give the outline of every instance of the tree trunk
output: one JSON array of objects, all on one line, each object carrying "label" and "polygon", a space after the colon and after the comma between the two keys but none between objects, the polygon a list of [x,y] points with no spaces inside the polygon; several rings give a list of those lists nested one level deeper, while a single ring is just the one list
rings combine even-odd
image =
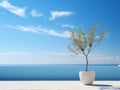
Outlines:
[{"label": "tree trunk", "polygon": [[86,73],[88,70],[88,56],[86,54],[85,58],[86,56]]}]

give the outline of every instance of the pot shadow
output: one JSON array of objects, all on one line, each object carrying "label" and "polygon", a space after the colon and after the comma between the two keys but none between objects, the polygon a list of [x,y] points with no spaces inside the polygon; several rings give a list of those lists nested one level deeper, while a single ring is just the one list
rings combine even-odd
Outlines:
[{"label": "pot shadow", "polygon": [[93,84],[88,86],[94,86],[99,88],[99,90],[120,90],[120,86],[115,86],[107,84]]},{"label": "pot shadow", "polygon": [[91,86],[103,87],[112,87],[112,85],[104,84],[92,84]]}]

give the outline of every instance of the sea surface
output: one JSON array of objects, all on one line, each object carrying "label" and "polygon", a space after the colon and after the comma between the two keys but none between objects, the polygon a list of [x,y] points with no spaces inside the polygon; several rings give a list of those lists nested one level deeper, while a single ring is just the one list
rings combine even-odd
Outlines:
[{"label": "sea surface", "polygon": [[[79,71],[85,71],[85,65],[77,64],[9,64],[11,65],[7,64],[1,64],[0,67],[0,80],[79,80]],[[89,71],[91,70],[96,72],[96,80],[120,80],[120,66],[117,65],[119,64],[98,64],[94,65],[89,65]]]}]

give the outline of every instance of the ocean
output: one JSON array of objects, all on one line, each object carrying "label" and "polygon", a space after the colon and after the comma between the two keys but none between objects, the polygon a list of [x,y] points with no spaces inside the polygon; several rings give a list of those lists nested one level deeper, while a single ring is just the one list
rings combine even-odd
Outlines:
[{"label": "ocean", "polygon": [[[15,64],[11,65],[7,64],[6,65],[2,64],[4,65],[0,65],[0,80],[79,80],[79,71],[84,71],[85,69],[85,65],[73,64]],[[93,65],[89,65],[89,70],[92,70],[96,72],[96,78],[94,79],[99,80],[120,80],[120,66],[119,66],[116,64],[97,64]]]}]

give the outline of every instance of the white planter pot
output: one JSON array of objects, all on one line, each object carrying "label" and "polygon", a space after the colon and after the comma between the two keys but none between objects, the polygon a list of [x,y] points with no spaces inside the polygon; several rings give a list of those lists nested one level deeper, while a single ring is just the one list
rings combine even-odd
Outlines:
[{"label": "white planter pot", "polygon": [[91,85],[95,79],[95,72],[93,71],[86,71],[88,72],[84,71],[80,71],[79,74],[80,80],[83,84],[87,85]]}]

